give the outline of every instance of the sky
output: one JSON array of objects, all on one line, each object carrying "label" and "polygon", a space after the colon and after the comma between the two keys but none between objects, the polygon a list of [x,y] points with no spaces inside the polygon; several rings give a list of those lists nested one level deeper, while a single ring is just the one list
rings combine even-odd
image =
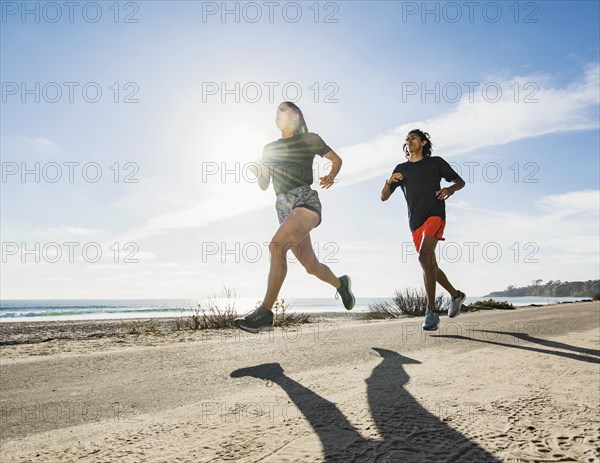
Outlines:
[{"label": "sky", "polygon": [[[281,137],[274,121],[278,103],[292,99],[303,111],[310,131],[318,133],[344,161],[333,188],[321,190],[316,179],[330,168],[326,161],[315,159],[315,187],[323,205],[323,223],[310,233],[317,257],[338,275],[350,274],[356,297],[390,297],[396,289],[422,286],[422,274],[412,243],[404,197],[399,190],[385,203],[379,193],[394,167],[405,160],[401,147],[407,131],[417,127],[431,134],[433,154],[445,158],[466,181],[466,187],[448,199],[445,240],[438,245],[438,262],[453,284],[471,297],[540,280],[576,281],[600,278],[600,84],[599,3],[595,1],[481,2],[212,2],[188,1],[88,2],[1,2],[0,42],[2,94],[0,137],[2,170],[0,206],[2,252],[1,299],[154,298],[202,298],[226,286],[242,297],[261,300],[269,268],[268,243],[278,227],[273,188],[262,192],[248,170],[267,144]],[[309,275],[291,255],[287,277],[279,297],[333,297],[336,289]]]}]

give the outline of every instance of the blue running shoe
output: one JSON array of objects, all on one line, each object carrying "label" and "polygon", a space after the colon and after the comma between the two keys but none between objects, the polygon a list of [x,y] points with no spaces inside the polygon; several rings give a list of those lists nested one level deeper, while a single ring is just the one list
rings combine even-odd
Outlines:
[{"label": "blue running shoe", "polygon": [[460,314],[461,308],[466,298],[466,296],[463,292],[459,291],[458,290],[459,295],[456,298],[452,298],[451,303],[452,301],[451,306],[449,310],[448,311],[449,318],[453,318]]},{"label": "blue running shoe", "polygon": [[439,315],[434,312],[431,310],[427,310],[425,316],[425,320],[421,328],[425,331],[435,331],[438,329],[439,323]]}]

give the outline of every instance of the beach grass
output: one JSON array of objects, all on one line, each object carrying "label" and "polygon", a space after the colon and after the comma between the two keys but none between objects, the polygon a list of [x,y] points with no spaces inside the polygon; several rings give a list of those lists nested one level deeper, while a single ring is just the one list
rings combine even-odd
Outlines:
[{"label": "beach grass", "polygon": [[[237,295],[235,291],[229,288],[225,288],[218,294],[214,293],[210,295],[201,303],[196,307],[191,310],[191,314],[185,317],[178,317],[175,321],[175,330],[189,329],[192,330],[207,330],[236,328],[234,320],[240,316],[236,309],[236,303]],[[304,313],[290,313],[289,310],[292,306],[286,303],[284,299],[277,299],[272,309],[274,316],[274,327],[283,327],[311,322],[311,315]]]},{"label": "beach grass", "polygon": [[[359,315],[358,319],[365,320],[371,320],[410,317],[424,316],[427,308],[426,297],[424,289],[409,288],[401,290],[396,290],[392,298],[392,302],[384,301],[380,301],[369,305],[368,312]],[[443,313],[447,312],[450,301],[445,295],[438,295],[435,300],[434,311],[438,313]]]}]

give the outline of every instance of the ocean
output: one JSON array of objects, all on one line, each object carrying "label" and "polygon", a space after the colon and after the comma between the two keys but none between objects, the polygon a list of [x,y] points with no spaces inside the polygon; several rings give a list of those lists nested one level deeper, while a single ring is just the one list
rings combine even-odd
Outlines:
[{"label": "ocean", "polygon": [[[206,300],[180,299],[62,299],[58,300],[0,300],[0,322],[66,320],[82,320],[136,318],[172,317],[189,315],[200,305],[206,308]],[[286,300],[287,311],[313,313],[336,312],[345,313],[341,299],[329,298],[291,298]],[[494,300],[511,302],[514,306],[524,306],[532,304],[549,304],[561,302],[572,302],[585,298],[565,297],[495,297]],[[255,307],[257,301],[241,298],[226,300],[222,299],[214,300],[221,308],[232,303],[239,314],[244,314]],[[370,304],[380,301],[390,301],[390,298],[382,297],[380,298],[357,298],[355,307],[351,312],[367,312]],[[489,298],[481,297],[467,297],[466,304]]]}]

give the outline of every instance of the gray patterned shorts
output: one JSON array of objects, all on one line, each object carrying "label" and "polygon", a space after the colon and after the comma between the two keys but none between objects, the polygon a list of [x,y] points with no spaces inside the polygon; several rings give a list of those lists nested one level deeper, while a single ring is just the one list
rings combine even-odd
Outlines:
[{"label": "gray patterned shorts", "polygon": [[294,208],[301,207],[308,209],[315,212],[319,215],[319,221],[315,227],[321,223],[321,212],[322,208],[317,191],[311,189],[310,186],[306,185],[293,189],[286,193],[277,194],[276,199],[276,208],[280,225],[288,217]]}]

